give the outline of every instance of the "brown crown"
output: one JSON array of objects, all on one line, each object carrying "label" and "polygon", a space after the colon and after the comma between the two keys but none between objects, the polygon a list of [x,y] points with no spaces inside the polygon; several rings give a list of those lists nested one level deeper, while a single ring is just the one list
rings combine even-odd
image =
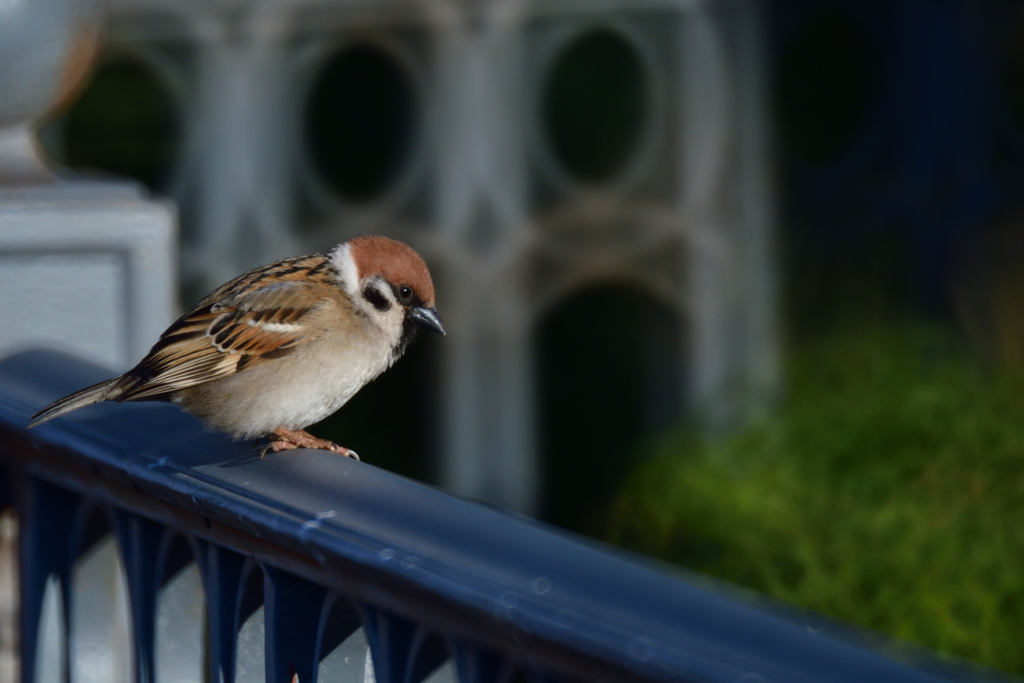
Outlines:
[{"label": "brown crown", "polygon": [[417,252],[403,243],[381,236],[362,236],[348,241],[352,258],[359,271],[359,279],[372,275],[381,275],[394,286],[409,285],[424,305],[431,308],[435,307],[435,295],[434,288],[428,268]]}]

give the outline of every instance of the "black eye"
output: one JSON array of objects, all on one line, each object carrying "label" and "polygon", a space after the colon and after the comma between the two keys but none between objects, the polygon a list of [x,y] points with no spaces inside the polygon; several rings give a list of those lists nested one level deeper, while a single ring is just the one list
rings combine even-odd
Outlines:
[{"label": "black eye", "polygon": [[408,301],[412,298],[413,294],[412,288],[406,285],[401,285],[398,289],[399,298],[404,301]]}]

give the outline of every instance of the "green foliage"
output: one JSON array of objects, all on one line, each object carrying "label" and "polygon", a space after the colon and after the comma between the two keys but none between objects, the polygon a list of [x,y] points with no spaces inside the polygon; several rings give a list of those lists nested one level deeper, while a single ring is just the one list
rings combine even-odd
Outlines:
[{"label": "green foliage", "polygon": [[951,334],[927,325],[875,326],[838,332],[795,353],[789,366],[788,398],[775,419],[718,442],[704,443],[686,428],[667,435],[654,445],[654,453],[626,484],[612,511],[609,539],[620,544],[897,637],[998,668],[1024,673],[1024,651],[1018,642],[1024,626],[1024,424],[1024,376],[985,371]]}]

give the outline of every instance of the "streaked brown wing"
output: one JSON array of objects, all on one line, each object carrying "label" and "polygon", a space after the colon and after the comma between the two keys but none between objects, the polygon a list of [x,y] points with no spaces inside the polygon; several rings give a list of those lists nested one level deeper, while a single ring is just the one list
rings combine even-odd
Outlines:
[{"label": "streaked brown wing", "polygon": [[246,289],[238,293],[228,292],[226,297],[213,304],[204,302],[174,323],[138,366],[124,376],[120,401],[153,398],[236,373],[253,364],[287,355],[318,336],[309,326],[307,316],[332,293],[329,288],[317,283],[291,281],[277,282],[258,289]]}]

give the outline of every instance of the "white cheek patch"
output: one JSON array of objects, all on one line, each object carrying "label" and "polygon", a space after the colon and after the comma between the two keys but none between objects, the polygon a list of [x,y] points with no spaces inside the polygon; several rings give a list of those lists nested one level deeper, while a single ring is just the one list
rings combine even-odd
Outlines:
[{"label": "white cheek patch", "polygon": [[248,321],[248,324],[253,327],[258,327],[263,330],[269,332],[295,332],[302,329],[301,325],[294,323],[257,323],[253,321]]},{"label": "white cheek patch", "polygon": [[358,269],[351,254],[351,248],[349,244],[343,243],[336,248],[329,256],[331,263],[340,276],[342,286],[344,290],[349,296],[354,297],[358,294],[359,278]]}]

